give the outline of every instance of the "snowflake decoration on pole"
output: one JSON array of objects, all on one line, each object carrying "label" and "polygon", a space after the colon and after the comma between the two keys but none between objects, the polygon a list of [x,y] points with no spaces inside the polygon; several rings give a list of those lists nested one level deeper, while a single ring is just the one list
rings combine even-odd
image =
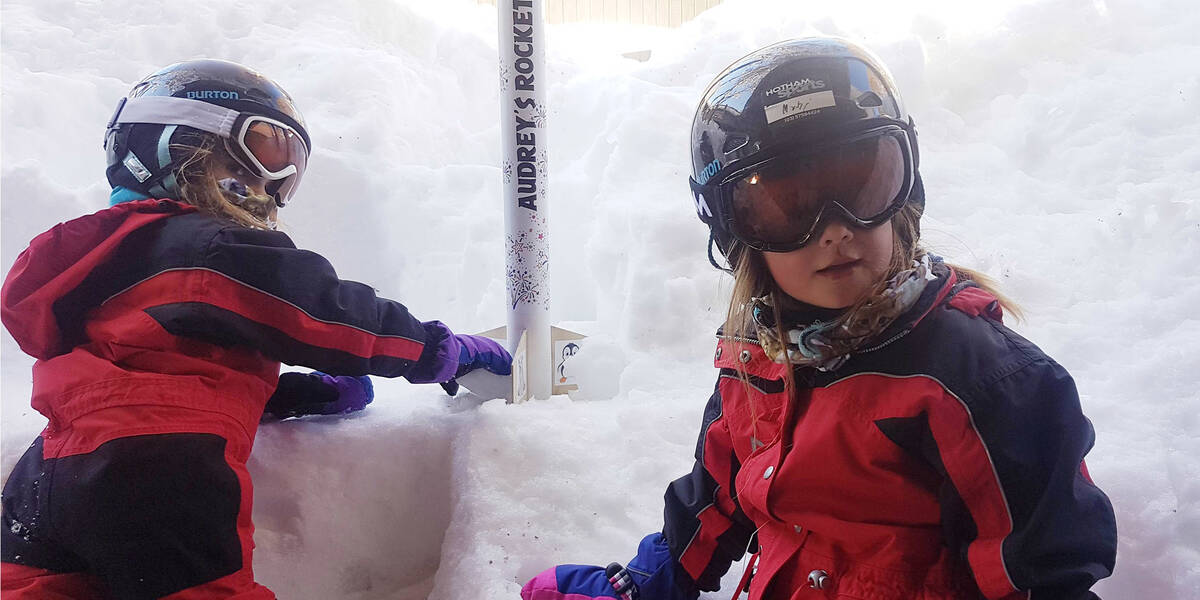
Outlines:
[{"label": "snowflake decoration on pole", "polygon": [[548,151],[543,148],[538,153],[536,166],[538,173],[542,174],[543,180],[538,188],[538,202],[544,205],[547,199],[548,177]]},{"label": "snowflake decoration on pole", "polygon": [[532,118],[531,120],[536,124],[536,127],[541,128],[545,127],[547,119],[547,112],[544,106],[540,104],[533,107]]},{"label": "snowflake decoration on pole", "polygon": [[511,72],[510,68],[503,59],[500,59],[499,70],[501,89],[501,93],[507,93],[509,90]]}]

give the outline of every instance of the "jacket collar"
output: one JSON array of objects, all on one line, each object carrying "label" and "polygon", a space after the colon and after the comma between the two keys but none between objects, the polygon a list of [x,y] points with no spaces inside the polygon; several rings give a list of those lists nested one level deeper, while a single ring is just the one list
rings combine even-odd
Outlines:
[{"label": "jacket collar", "polygon": [[[976,287],[973,282],[959,280],[957,274],[938,257],[933,257],[932,271],[935,279],[929,282],[914,305],[881,332],[863,343],[852,355],[875,350],[885,346],[905,335],[914,328],[938,306],[965,289],[972,289],[965,297],[994,301],[992,297]],[[776,363],[766,355],[752,331],[745,337],[726,336],[720,328],[717,333],[718,341],[714,364],[718,368],[728,368],[746,372],[751,375],[771,379],[781,379],[789,365]]]},{"label": "jacket collar", "polygon": [[943,262],[940,257],[932,256],[932,272],[935,278],[926,286],[918,300],[910,308],[897,318],[882,331],[865,342],[851,354],[862,353],[885,345],[912,330],[938,306],[948,298],[959,282],[957,274]]}]

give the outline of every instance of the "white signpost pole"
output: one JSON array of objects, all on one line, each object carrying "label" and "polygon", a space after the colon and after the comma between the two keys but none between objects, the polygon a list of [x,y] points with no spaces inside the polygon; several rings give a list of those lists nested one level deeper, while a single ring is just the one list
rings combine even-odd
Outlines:
[{"label": "white signpost pole", "polygon": [[[508,348],[514,351],[514,401],[519,402],[529,397],[549,398],[552,390],[549,259],[546,116],[544,62],[545,25],[543,0],[498,0],[498,17],[501,101],[502,165],[508,306],[506,335]],[[525,356],[516,355],[522,349]]]}]

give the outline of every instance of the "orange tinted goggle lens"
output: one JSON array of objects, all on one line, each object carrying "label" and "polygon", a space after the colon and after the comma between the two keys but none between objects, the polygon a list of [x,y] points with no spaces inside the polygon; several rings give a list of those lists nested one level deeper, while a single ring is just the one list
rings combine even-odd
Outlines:
[{"label": "orange tinted goggle lens", "polygon": [[272,173],[278,173],[290,165],[294,165],[298,173],[303,173],[306,166],[307,150],[302,139],[296,132],[265,121],[256,121],[249,126],[243,137],[242,142],[246,150],[264,167]]},{"label": "orange tinted goggle lens", "polygon": [[837,202],[859,220],[869,221],[884,213],[898,199],[907,175],[906,157],[899,135],[885,135],[859,141],[816,155],[782,156],[753,170],[731,183],[733,222],[739,236],[772,244],[784,244],[798,241],[810,234],[828,203]]}]

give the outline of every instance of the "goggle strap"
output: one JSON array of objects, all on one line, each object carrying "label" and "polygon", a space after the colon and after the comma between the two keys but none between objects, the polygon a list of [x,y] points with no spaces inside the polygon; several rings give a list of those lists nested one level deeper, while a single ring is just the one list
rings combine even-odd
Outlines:
[{"label": "goggle strap", "polygon": [[724,213],[720,198],[718,189],[710,185],[697,182],[693,177],[688,177],[689,185],[692,191],[692,198],[697,216],[702,222],[711,227],[716,226],[721,226],[724,220]]},{"label": "goggle strap", "polygon": [[229,138],[240,112],[199,100],[164,96],[145,96],[126,99],[112,119],[112,126],[130,123],[139,123],[186,126],[227,138]]}]

